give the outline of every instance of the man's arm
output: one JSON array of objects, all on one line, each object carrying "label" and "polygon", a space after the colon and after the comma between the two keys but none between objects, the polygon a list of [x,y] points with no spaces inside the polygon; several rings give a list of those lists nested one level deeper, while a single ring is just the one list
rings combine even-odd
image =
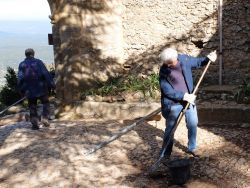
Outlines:
[{"label": "man's arm", "polygon": [[24,70],[23,65],[24,64],[20,63],[18,68],[17,81],[17,87],[19,91],[20,92],[25,92],[23,91],[22,91],[22,87],[23,83],[24,79],[23,81],[24,77]]},{"label": "man's arm", "polygon": [[180,60],[181,61],[185,62],[188,66],[191,66],[191,68],[199,68],[203,66],[208,65],[206,64],[210,61],[215,62],[217,58],[217,55],[216,50],[210,53],[205,57],[194,57],[187,55],[183,54],[178,57]]},{"label": "man's arm", "polygon": [[207,57],[195,57],[187,55],[182,54],[182,55],[179,56],[180,61],[185,62],[186,65],[191,67],[192,68],[201,68],[201,67],[206,65],[209,61],[209,58]]},{"label": "man's arm", "polygon": [[47,83],[49,88],[54,89],[55,89],[55,84],[49,72],[42,61],[39,61],[39,63],[42,74],[44,77]]}]

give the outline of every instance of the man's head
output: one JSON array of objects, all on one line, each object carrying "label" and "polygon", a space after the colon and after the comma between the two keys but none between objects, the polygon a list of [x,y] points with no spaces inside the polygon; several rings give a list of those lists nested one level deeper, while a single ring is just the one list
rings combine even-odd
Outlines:
[{"label": "man's head", "polygon": [[35,51],[31,48],[29,48],[25,50],[25,56],[28,57],[34,57],[35,53]]},{"label": "man's head", "polygon": [[171,48],[168,48],[164,49],[161,53],[159,57],[160,57],[160,61],[162,65],[167,65],[169,67],[175,67],[178,61],[177,59],[178,55],[178,54],[176,50]]}]

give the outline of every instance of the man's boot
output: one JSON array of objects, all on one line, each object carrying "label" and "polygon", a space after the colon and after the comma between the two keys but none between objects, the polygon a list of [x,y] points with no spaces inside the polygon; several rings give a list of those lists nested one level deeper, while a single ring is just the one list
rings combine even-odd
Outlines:
[{"label": "man's boot", "polygon": [[46,127],[49,127],[50,125],[48,118],[42,117],[41,120],[42,124]]},{"label": "man's boot", "polygon": [[203,155],[203,151],[196,149],[191,151],[189,150],[188,149],[187,153],[193,155],[191,156],[196,157],[201,158]]},{"label": "man's boot", "polygon": [[39,128],[38,123],[38,119],[36,117],[32,117],[30,121],[32,125],[32,130],[38,130]]}]

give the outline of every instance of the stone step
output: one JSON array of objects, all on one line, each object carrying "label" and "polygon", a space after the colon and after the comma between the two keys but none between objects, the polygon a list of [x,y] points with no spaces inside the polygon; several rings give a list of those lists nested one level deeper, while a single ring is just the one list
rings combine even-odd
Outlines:
[{"label": "stone step", "polygon": [[237,91],[238,86],[234,85],[209,85],[211,86],[206,86],[201,88],[201,91],[208,93],[226,93],[231,94],[235,92],[236,89]]},{"label": "stone step", "polygon": [[233,85],[213,85],[209,86],[206,86],[201,88],[198,93],[197,96],[198,99],[205,100],[211,100],[209,99],[218,100],[224,100],[233,101],[234,99],[235,94],[237,93],[238,87],[239,86]]},{"label": "stone step", "polygon": [[160,103],[152,102],[148,103],[144,102],[122,103],[116,103],[118,102],[112,103],[104,102],[84,101],[80,101],[75,103],[73,104],[75,105],[65,106],[63,110],[62,108],[63,113],[59,113],[59,114],[56,112],[58,118],[65,120],[87,118],[100,118],[110,120],[114,120],[114,119],[118,120],[120,119],[121,120],[131,118],[131,119],[145,116],[157,109],[160,108]]},{"label": "stone step", "polygon": [[223,123],[221,124],[228,123],[250,123],[250,106],[246,104],[238,104],[234,102],[217,101],[213,103],[208,102],[204,102],[197,105],[199,120],[200,124],[217,123]]},{"label": "stone step", "polygon": [[[69,109],[71,110],[60,114],[60,119],[93,118],[98,118],[122,120],[130,118],[131,119],[145,116],[157,109],[160,108],[160,103],[154,102],[156,103],[118,103],[96,102],[79,102]],[[219,124],[236,123],[242,124],[245,123],[250,123],[250,106],[248,105],[234,103],[234,102],[217,101],[212,103],[208,102],[201,102],[197,103],[198,114],[199,118],[199,122],[202,124],[219,123]],[[156,120],[160,117],[153,117],[152,120]]]}]

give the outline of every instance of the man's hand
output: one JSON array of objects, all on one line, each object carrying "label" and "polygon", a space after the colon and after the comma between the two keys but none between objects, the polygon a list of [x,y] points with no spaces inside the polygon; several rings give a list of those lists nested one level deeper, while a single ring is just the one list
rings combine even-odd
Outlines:
[{"label": "man's hand", "polygon": [[207,55],[207,59],[208,57],[210,59],[210,61],[215,62],[217,58],[217,55],[216,50],[212,52]]},{"label": "man's hand", "polygon": [[188,102],[193,105],[196,104],[194,103],[196,99],[196,95],[192,94],[185,93],[183,99],[183,100]]}]

